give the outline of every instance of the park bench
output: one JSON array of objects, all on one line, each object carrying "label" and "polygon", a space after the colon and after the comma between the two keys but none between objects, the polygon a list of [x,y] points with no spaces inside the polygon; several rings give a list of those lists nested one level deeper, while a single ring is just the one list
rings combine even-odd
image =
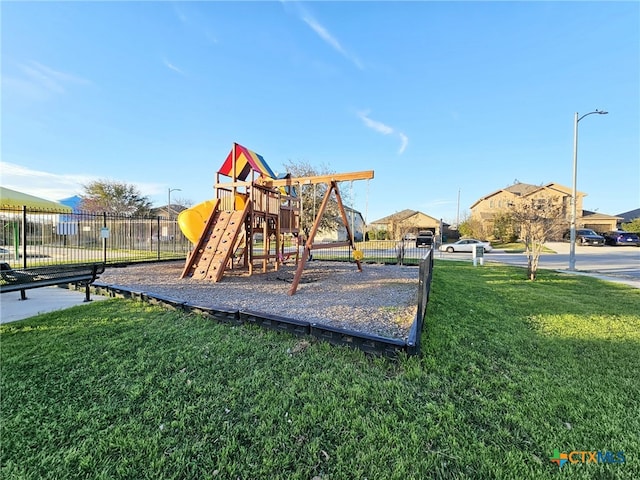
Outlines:
[{"label": "park bench", "polygon": [[8,263],[0,263],[0,293],[21,291],[21,300],[27,300],[25,291],[29,289],[66,284],[84,285],[85,289],[85,302],[90,301],[90,286],[105,270],[105,263],[70,264],[25,268],[12,268]]}]

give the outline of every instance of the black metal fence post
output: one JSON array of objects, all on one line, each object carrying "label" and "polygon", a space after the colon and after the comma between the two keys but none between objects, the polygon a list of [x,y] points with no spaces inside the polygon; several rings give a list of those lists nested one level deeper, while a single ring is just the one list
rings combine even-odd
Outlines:
[{"label": "black metal fence post", "polygon": [[160,232],[160,216],[158,216],[157,219],[157,258],[159,261],[161,257],[160,244],[160,237],[161,239]]},{"label": "black metal fence post", "polygon": [[404,265],[405,250],[404,241],[400,240],[397,244],[396,242],[396,249],[397,263],[400,265]]},{"label": "black metal fence post", "polygon": [[25,204],[22,209],[22,216],[21,220],[22,232],[22,245],[23,249],[22,253],[23,259],[23,268],[27,268],[27,208]]},{"label": "black metal fence post", "polygon": [[[107,241],[106,232],[101,234],[103,242],[103,260],[106,265],[107,257]],[[103,226],[102,228],[106,229],[107,227],[107,216],[106,212],[103,212]]]}]

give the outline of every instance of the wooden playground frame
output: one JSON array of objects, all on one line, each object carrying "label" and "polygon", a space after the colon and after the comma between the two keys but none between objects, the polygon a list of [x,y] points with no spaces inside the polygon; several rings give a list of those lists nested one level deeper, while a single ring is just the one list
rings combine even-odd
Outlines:
[{"label": "wooden playground frame", "polygon": [[[216,282],[221,279],[225,271],[241,264],[251,276],[254,272],[254,262],[261,261],[262,272],[267,272],[270,262],[277,271],[287,256],[293,256],[297,267],[289,294],[295,294],[306,262],[310,257],[312,250],[340,246],[349,246],[355,251],[354,241],[337,183],[344,181],[368,180],[374,177],[373,170],[328,175],[297,177],[288,177],[281,179],[269,178],[252,169],[249,178],[240,181],[237,176],[235,147],[232,151],[232,177],[218,172],[214,186],[216,205],[200,239],[187,259],[181,278],[191,276]],[[301,195],[297,195],[303,185],[314,185],[324,183],[328,187],[304,245],[303,255],[299,257],[300,219],[303,207]],[[347,242],[314,243],[314,239],[332,194],[336,197],[339,212],[347,234]],[[294,254],[285,254],[284,239],[287,235],[297,244]],[[263,244],[261,251],[254,249],[256,234],[262,234]],[[356,259],[357,269],[362,270],[360,260]],[[231,181],[221,181],[223,176]]]}]

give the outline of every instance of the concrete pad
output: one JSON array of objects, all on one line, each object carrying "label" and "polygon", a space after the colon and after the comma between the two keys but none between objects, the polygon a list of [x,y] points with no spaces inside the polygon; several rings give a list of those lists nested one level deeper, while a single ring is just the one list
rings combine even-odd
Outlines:
[{"label": "concrete pad", "polygon": [[[4,293],[0,295],[0,324],[11,322],[28,318],[42,313],[46,313],[71,307],[77,305],[86,305],[93,302],[88,303],[84,302],[85,296],[84,290],[72,290],[53,286],[26,290],[27,300],[20,300],[20,292],[14,292]],[[92,302],[107,299],[107,297],[92,294],[91,295]]]}]

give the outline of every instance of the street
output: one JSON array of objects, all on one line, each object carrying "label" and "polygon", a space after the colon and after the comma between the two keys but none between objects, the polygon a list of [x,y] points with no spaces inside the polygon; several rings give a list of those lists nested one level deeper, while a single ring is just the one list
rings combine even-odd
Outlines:
[{"label": "street", "polygon": [[[640,282],[640,248],[628,246],[613,246],[593,247],[576,246],[576,272],[595,273],[605,276],[622,277]],[[569,260],[569,243],[559,242],[550,242],[545,245],[556,253],[542,253],[540,257],[539,269],[568,270]],[[498,250],[485,254],[485,262],[495,262],[526,267],[527,259],[524,253],[508,253]],[[451,254],[437,251],[435,258],[448,259],[470,259],[472,254],[456,253]]]}]

